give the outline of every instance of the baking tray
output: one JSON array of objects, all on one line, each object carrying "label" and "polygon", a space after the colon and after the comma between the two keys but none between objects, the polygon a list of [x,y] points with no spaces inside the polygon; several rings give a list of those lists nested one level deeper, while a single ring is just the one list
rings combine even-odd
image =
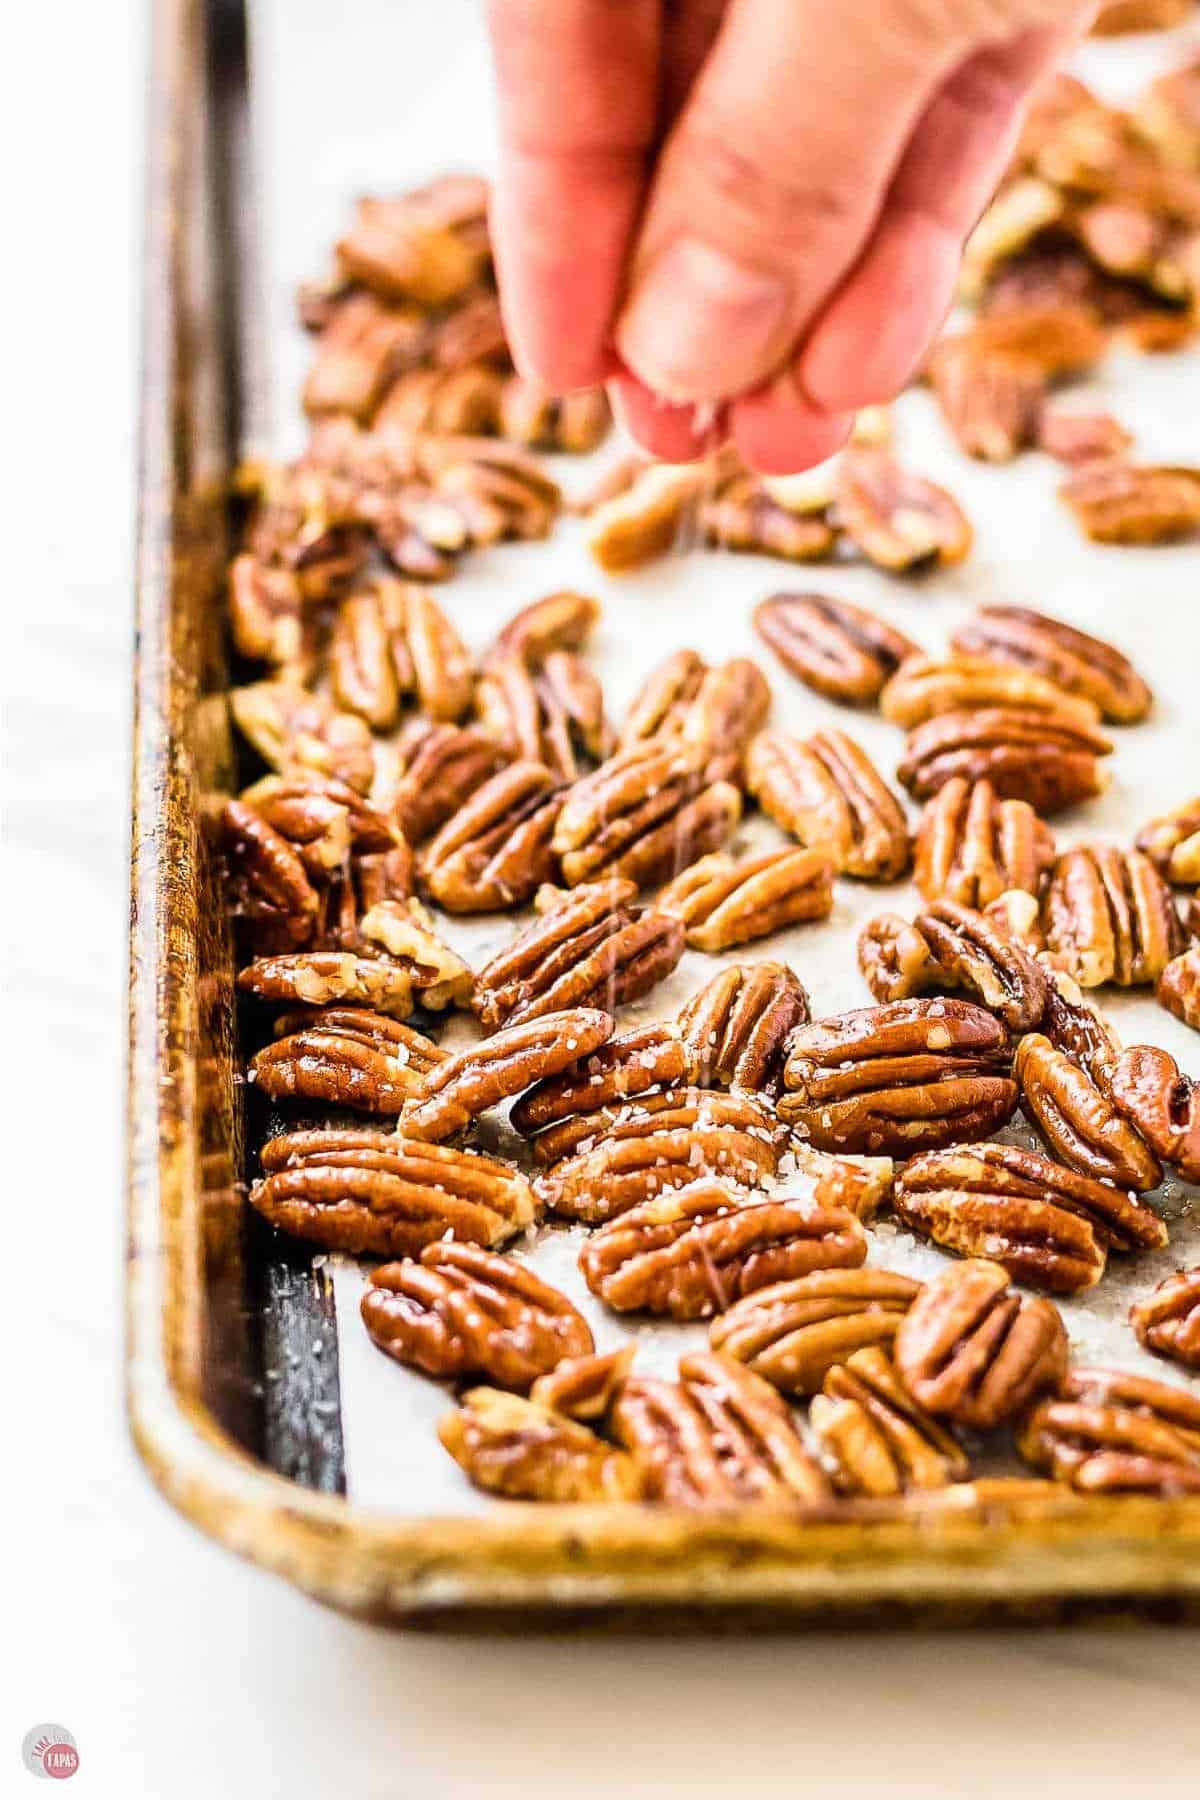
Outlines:
[{"label": "baking tray", "polygon": [[[413,181],[441,166],[487,163],[475,8],[365,5],[354,32],[407,45],[416,106],[381,134],[371,123],[396,115],[394,60],[358,72],[325,7],[263,5],[258,21],[272,66],[261,167],[270,255],[261,257],[249,147],[246,30],[239,0],[159,0],[155,12],[146,245],[131,959],[128,1401],[133,1433],[150,1473],[170,1500],[212,1536],[326,1601],[378,1619],[522,1620],[530,1615],[648,1622],[1050,1619],[1102,1608],[1200,1611],[1200,1500],[1057,1496],[984,1512],[936,1504],[850,1504],[801,1513],[745,1508],[709,1517],[644,1506],[556,1507],[486,1501],[468,1488],[429,1428],[448,1392],[397,1369],[372,1350],[357,1320],[358,1266],[281,1246],[244,1205],[246,1123],[236,1054],[231,951],[205,828],[216,798],[235,782],[221,628],[231,472],[240,454],[288,446],[302,342],[291,321],[290,287],[318,261],[356,187]],[[1196,551],[1102,552],[1079,542],[1037,457],[1000,472],[969,466],[948,447],[919,394],[900,406],[904,456],[960,492],[979,529],[976,552],[963,569],[911,586],[859,569],[796,572],[757,558],[682,556],[624,582],[601,578],[568,527],[550,546],[507,546],[477,558],[443,595],[468,638],[484,643],[507,610],[554,585],[595,590],[607,609],[596,657],[616,712],[659,651],[695,638],[698,596],[710,654],[750,651],[749,606],[774,586],[824,586],[877,608],[932,648],[962,612],[987,599],[1026,599],[1112,634],[1146,668],[1160,695],[1153,724],[1121,737],[1110,795],[1060,834],[1128,836],[1155,800],[1169,801],[1200,768],[1194,689],[1199,631]],[[1198,1195],[1173,1183],[1164,1194],[1173,1223],[1171,1251],[1112,1270],[1091,1298],[1064,1306],[1076,1352],[1158,1372],[1119,1322],[1130,1299],[1200,1247]],[[833,922],[761,948],[794,962],[811,988],[815,1014],[865,999],[848,951],[857,922],[912,895],[840,882]],[[1184,458],[1192,425],[1182,376],[1198,376],[1195,357],[1112,365],[1104,377],[1149,454]],[[1123,996],[1109,1009],[1127,1039],[1145,1033],[1195,1062],[1194,1037],[1143,998]],[[871,1261],[926,1271],[941,1258],[889,1227],[876,1231]],[[521,1252],[555,1279],[573,1280],[572,1234],[549,1229]],[[777,722],[801,726],[824,705],[773,670]],[[712,969],[689,956],[652,1008],[667,1012]],[[512,930],[510,921],[454,926],[456,941],[476,957]],[[653,1326],[639,1335],[648,1366],[687,1344],[686,1331]],[[890,763],[898,740],[880,720],[854,718],[855,735]],[[604,1343],[622,1328],[593,1312]]]}]

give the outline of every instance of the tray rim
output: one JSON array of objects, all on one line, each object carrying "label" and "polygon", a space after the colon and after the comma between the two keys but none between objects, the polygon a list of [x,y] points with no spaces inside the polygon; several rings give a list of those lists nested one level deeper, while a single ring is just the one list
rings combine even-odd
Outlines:
[{"label": "tray rim", "polygon": [[378,1619],[504,1611],[613,1615],[666,1607],[672,1620],[697,1610],[753,1608],[785,1621],[1055,1619],[1080,1608],[1171,1603],[1172,1611],[1200,1611],[1200,1499],[1033,1497],[1006,1507],[959,1512],[898,1503],[803,1512],[747,1508],[711,1517],[634,1504],[599,1507],[498,1503],[484,1515],[424,1518],[377,1513],[286,1480],[247,1454],[206,1406],[198,1383],[204,1300],[199,1272],[196,906],[187,886],[199,794],[182,735],[197,676],[174,629],[211,564],[213,520],[224,507],[227,474],[200,462],[184,474],[205,386],[221,376],[203,357],[220,343],[214,292],[204,291],[199,347],[188,287],[188,241],[197,180],[194,111],[202,111],[207,22],[219,0],[155,0],[146,214],[136,619],[129,1023],[126,1400],[133,1441],[151,1477],[170,1503],[213,1539],[331,1605]]}]

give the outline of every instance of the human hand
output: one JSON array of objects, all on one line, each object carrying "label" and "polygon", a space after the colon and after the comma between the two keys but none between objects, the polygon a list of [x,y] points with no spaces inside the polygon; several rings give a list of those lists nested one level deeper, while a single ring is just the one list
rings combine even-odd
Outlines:
[{"label": "human hand", "polygon": [[608,380],[633,435],[657,456],[680,462],[731,436],[749,462],[769,472],[799,469],[829,456],[845,438],[854,409],[891,398],[913,374],[951,301],[963,243],[1004,168],[1029,94],[1087,25],[1096,7],[1085,0],[488,0],[503,144],[492,222],[506,325],[520,369],[559,390]]}]

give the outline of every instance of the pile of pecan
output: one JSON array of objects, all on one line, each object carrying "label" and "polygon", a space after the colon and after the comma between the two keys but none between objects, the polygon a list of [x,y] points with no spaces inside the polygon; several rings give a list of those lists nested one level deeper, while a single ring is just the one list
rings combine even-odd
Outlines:
[{"label": "pile of pecan", "polygon": [[[1165,1383],[1070,1366],[1057,1297],[1092,1288],[1114,1258],[1163,1249],[1168,1231],[1153,1196],[1167,1175],[1200,1182],[1200,1087],[1157,1045],[1122,1046],[1090,997],[1102,988],[1152,988],[1164,1007],[1200,1031],[1200,797],[1147,821],[1134,843],[1057,843],[1052,817],[1101,793],[1116,740],[1152,711],[1151,688],[1117,647],[1024,606],[984,606],[936,656],[872,613],[827,594],[775,593],[755,608],[755,630],[785,671],[830,703],[827,722],[801,737],[771,725],[772,684],[756,661],[680,650],[650,672],[622,719],[613,717],[588,651],[602,608],[573,590],[533,600],[474,655],[433,588],[469,546],[548,533],[562,495],[529,448],[587,449],[607,421],[601,396],[537,396],[512,373],[492,283],[482,187],[458,178],[391,202],[362,201],[329,280],[303,297],[318,349],[305,397],[315,430],[297,464],[247,475],[248,524],[228,579],[231,639],[252,677],[231,694],[245,781],[209,821],[224,860],[251,1086],[265,1131],[249,1202],[274,1227],[317,1247],[373,1259],[361,1315],[377,1346],[406,1367],[466,1386],[441,1440],[480,1489],[514,1498],[714,1505],[950,1492],[968,1505],[1049,1488],[1166,1493],[1200,1490],[1200,1399]],[[600,561],[625,568],[667,549],[691,506],[711,540],[800,559],[849,544],[886,570],[965,555],[970,532],[949,495],[898,469],[872,420],[835,470],[775,483],[735,467],[623,469],[587,525]],[[815,1020],[801,976],[782,960],[722,960],[672,1018],[629,1018],[690,953],[723,954],[831,916],[840,880],[889,884],[912,873],[924,910],[878,915],[859,936],[864,1005]],[[543,1219],[576,1229],[580,1280],[606,1315],[705,1323],[710,1341],[667,1381],[638,1371],[634,1346],[598,1351],[588,1319],[521,1254]],[[1152,1353],[1200,1368],[1200,1270],[1172,1274],[1133,1307],[1132,1330]],[[956,1257],[925,1284],[870,1262],[882,1216]],[[972,1483],[970,1455],[979,1433],[1009,1432],[1039,1481]],[[893,782],[839,721],[872,707],[904,734]],[[455,951],[455,916],[522,915],[482,967]],[[991,295],[1048,250],[1038,233],[992,257],[980,290]],[[748,855],[737,832],[756,808],[775,841]],[[1033,1151],[996,1138],[1019,1111],[1042,1145]],[[1076,200],[1064,254],[1085,255]]]}]

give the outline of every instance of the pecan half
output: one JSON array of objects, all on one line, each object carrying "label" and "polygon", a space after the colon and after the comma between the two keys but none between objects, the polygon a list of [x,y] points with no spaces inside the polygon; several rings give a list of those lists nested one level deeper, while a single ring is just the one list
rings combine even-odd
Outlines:
[{"label": "pecan half", "polygon": [[1129,1318],[1136,1335],[1144,1347],[1190,1368],[1200,1368],[1200,1266],[1179,1271],[1160,1282],[1147,1299],[1130,1306]]},{"label": "pecan half", "polygon": [[330,701],[285,681],[254,683],[231,690],[230,705],[239,731],[273,769],[286,773],[308,770],[339,779],[365,794],[370,788],[376,767],[370,729],[357,715],[337,709]]},{"label": "pecan half", "polygon": [[793,507],[781,499],[781,483],[738,469],[702,499],[699,509],[699,525],[705,541],[729,550],[770,555],[795,563],[823,559],[833,551],[836,539],[831,523],[819,510]]},{"label": "pecan half", "polygon": [[440,195],[453,182],[455,197],[474,189],[477,210],[487,206],[484,185],[472,178],[454,177],[427,189],[385,198],[366,196],[359,199],[351,227],[336,245],[337,262],[346,277],[388,298],[410,298],[423,307],[437,307],[463,296],[479,277],[485,252],[466,232],[460,206],[448,214]]},{"label": "pecan half", "polygon": [[283,668],[304,664],[313,646],[300,578],[295,570],[269,566],[256,556],[245,552],[231,562],[228,579],[228,612],[233,643],[240,654],[250,659],[267,661]]},{"label": "pecan half", "polygon": [[802,1130],[815,1148],[835,1152],[905,1154],[987,1136],[1012,1117],[1019,1091],[1009,1072],[1009,1039],[1003,1023],[981,1008],[955,999],[911,1000],[853,1011],[795,1029],[784,1074],[787,1091],[777,1105],[781,1117]]},{"label": "pecan half", "polygon": [[1154,695],[1128,659],[1110,644],[1035,610],[1014,606],[991,606],[982,609],[952,635],[953,650],[966,656],[986,658],[1044,678],[1058,688],[1092,703],[1106,720],[1126,724],[1144,719],[1151,707]]},{"label": "pecan half", "polygon": [[532,670],[520,655],[491,656],[474,691],[476,711],[483,728],[513,756],[544,764],[562,781],[574,781],[584,766],[601,762],[611,749],[611,736],[604,713],[603,694],[598,678],[573,651],[550,651]]},{"label": "pecan half", "polygon": [[540,917],[485,966],[478,976],[475,1009],[486,1030],[531,1019],[568,1006],[602,1006],[607,1012],[646,994],[675,968],[684,950],[684,927],[657,907],[638,912],[632,905],[638,893],[632,881],[606,880],[555,894]]},{"label": "pecan half", "polygon": [[909,735],[904,758],[897,771],[900,781],[917,799],[926,800],[957,775],[973,782],[987,777],[999,798],[1024,800],[1045,816],[1099,794],[1103,786],[1097,759],[1111,753],[1112,743],[1098,728],[1062,714],[1022,708],[984,707],[950,712],[927,720]]},{"label": "pecan half", "polygon": [[1200,944],[1194,944],[1166,965],[1156,985],[1156,997],[1161,1005],[1193,1029],[1200,1031]]},{"label": "pecan half", "polygon": [[659,736],[677,735],[710,667],[696,651],[685,648],[670,655],[654,667],[639,687],[630,705],[620,733],[620,742],[623,748]]},{"label": "pecan half", "polygon": [[869,880],[892,880],[907,871],[910,859],[909,833],[903,809],[861,748],[845,732],[821,729],[805,741],[779,731],[764,731],[752,740],[746,755],[746,783],[766,814],[803,845],[830,849],[841,872]]},{"label": "pecan half", "polygon": [[631,1455],[609,1444],[581,1424],[547,1406],[500,1390],[483,1387],[470,1390],[458,1408],[438,1422],[438,1439],[478,1489],[512,1499],[561,1503],[599,1503],[639,1499],[642,1480]]},{"label": "pecan half", "polygon": [[955,1439],[907,1393],[886,1350],[875,1345],[858,1351],[827,1372],[820,1393],[813,1398],[808,1415],[820,1456],[840,1494],[885,1498],[914,1490],[933,1490],[970,1477],[969,1461]]},{"label": "pecan half", "polygon": [[477,788],[425,846],[417,859],[418,876],[430,896],[449,912],[464,913],[500,910],[521,905],[554,873],[553,835],[566,793],[543,765],[520,761],[505,768]]},{"label": "pecan half", "polygon": [[1067,1336],[1058,1309],[1045,1298],[1026,1298],[1012,1292],[1007,1271],[996,1262],[972,1259],[944,1270],[923,1288],[897,1330],[894,1353],[899,1374],[916,1401],[931,1413],[971,1429],[990,1430],[1019,1414],[1040,1391],[1058,1388],[1067,1369]]},{"label": "pecan half", "polygon": [[645,1311],[683,1320],[710,1318],[757,1289],[820,1269],[860,1267],[866,1256],[866,1234],[854,1215],[844,1210],[819,1208],[807,1202],[755,1198],[711,1180],[700,1180],[656,1196],[604,1224],[585,1244],[578,1263],[590,1290],[616,1312]]},{"label": "pecan half", "polygon": [[614,1024],[610,1015],[597,1009],[579,1008],[550,1014],[505,1029],[446,1058],[426,1078],[421,1094],[408,1104],[402,1116],[402,1129],[408,1136],[435,1143],[463,1132],[479,1115],[588,1054],[611,1036]]},{"label": "pecan half", "polygon": [[247,922],[256,948],[285,950],[302,946],[311,941],[317,928],[321,900],[298,850],[245,801],[228,800],[221,811],[220,836],[225,855],[231,915]]},{"label": "pecan half", "polygon": [[485,664],[498,657],[516,656],[531,669],[541,665],[550,653],[557,650],[579,650],[587,640],[602,614],[600,602],[573,590],[559,590],[529,604],[517,612],[502,628],[485,660]]},{"label": "pecan half", "polygon": [[460,727],[415,720],[404,730],[396,744],[398,760],[392,805],[395,818],[409,844],[421,845],[451,818],[481,786],[508,764],[508,753],[477,727]]},{"label": "pecan half", "polygon": [[774,1095],[781,1085],[788,1041],[795,1026],[809,1022],[809,998],[801,982],[785,964],[765,962],[752,964],[734,964],[720,971],[680,1011],[677,1022],[689,1059],[690,1078],[702,1087],[739,1089]]},{"label": "pecan half", "polygon": [[615,574],[629,570],[663,555],[672,548],[687,511],[701,496],[709,478],[704,465],[636,464],[627,485],[590,507],[586,536],[588,548],[601,567]]},{"label": "pecan half", "polygon": [[1076,983],[1063,972],[1054,969],[1041,1029],[1057,1051],[1063,1053],[1084,1070],[1096,1087],[1107,1093],[1110,1071],[1121,1051],[1121,1045],[1116,1033],[1098,1011],[1086,1003]]},{"label": "pecan half", "polygon": [[1156,545],[1191,533],[1200,527],[1200,468],[1138,465],[1117,461],[1082,465],[1059,490],[1060,497],[1074,514],[1086,535],[1096,543]]},{"label": "pecan half", "polygon": [[505,1163],[472,1152],[413,1141],[402,1134],[364,1128],[296,1131],[270,1139],[262,1150],[263,1177],[251,1187],[250,1202],[273,1226],[323,1248],[379,1256],[417,1255],[425,1244],[451,1236],[458,1241],[496,1246],[532,1224],[538,1208],[526,1179]]},{"label": "pecan half", "polygon": [[615,1434],[630,1451],[640,1471],[645,1497],[684,1507],[727,1506],[748,1502],[816,1502],[829,1498],[828,1482],[805,1448],[789,1410],[772,1388],[735,1362],[720,1355],[690,1354],[680,1360],[680,1382],[634,1377],[625,1386],[612,1414]]},{"label": "pecan half", "polygon": [[1153,984],[1183,945],[1183,935],[1170,891],[1148,858],[1139,851],[1101,844],[1076,846],[1059,857],[1043,904],[1047,943],[1057,962],[1086,990],[1111,982],[1123,987]]},{"label": "pecan half", "polygon": [[1158,1156],[1178,1170],[1185,1180],[1200,1183],[1200,1084],[1181,1072],[1177,1063],[1169,1053],[1154,1046],[1138,1045],[1121,1052],[1108,1075],[1108,1092],[1121,1113],[1127,1117]]},{"label": "pecan half", "polygon": [[544,1132],[536,1147],[540,1159],[560,1148],[572,1150],[537,1179],[538,1198],[557,1216],[599,1225],[662,1193],[710,1175],[736,1186],[753,1187],[776,1174],[785,1136],[766,1108],[749,1097],[687,1088],[642,1096],[615,1111],[592,1114]]},{"label": "pecan half", "polygon": [[999,799],[990,780],[954,777],[943,784],[924,807],[915,840],[914,877],[925,900],[945,899],[982,910],[1003,893],[1020,889],[1037,896],[1054,862],[1056,850],[1054,834],[1028,803],[1019,799]]},{"label": "pecan half", "polygon": [[411,694],[424,714],[436,721],[458,721],[471,705],[475,672],[469,652],[444,612],[421,585],[388,577],[348,595],[339,608],[330,647],[330,668],[335,697],[346,710],[360,715],[374,730],[385,731],[397,722],[401,699]]},{"label": "pecan half", "polygon": [[834,863],[824,849],[799,848],[770,851],[738,861],[724,853],[707,856],[682,873],[657,896],[656,909],[683,922],[688,944],[694,949],[716,952],[769,935],[791,924],[827,917],[833,906]]},{"label": "pecan half", "polygon": [[911,1159],[898,1173],[892,1202],[899,1217],[916,1232],[962,1255],[986,1254],[1028,1285],[1066,1294],[1095,1284],[1104,1270],[1107,1248],[1123,1251],[1163,1247],[1167,1240],[1166,1228],[1155,1213],[1132,1195],[1059,1165],[1043,1155],[1006,1145],[983,1143],[928,1153]]},{"label": "pecan half", "polygon": [[1168,813],[1150,820],[1136,836],[1136,847],[1148,856],[1165,879],[1178,885],[1189,886],[1200,885],[1200,795]]},{"label": "pecan half", "polygon": [[418,1260],[393,1261],[373,1270],[361,1303],[361,1315],[374,1344],[395,1360],[441,1378],[483,1375],[502,1388],[523,1391],[565,1357],[591,1353],[595,1345],[587,1322],[568,1299],[526,1267],[472,1244],[439,1241],[425,1245]]},{"label": "pecan half", "polygon": [[303,388],[303,407],[310,416],[342,412],[360,420],[368,420],[391,382],[406,368],[414,367],[426,348],[426,325],[422,314],[412,306],[387,304],[371,293],[353,293],[337,306],[317,338],[316,355]]},{"label": "pecan half", "polygon": [[303,1017],[289,1016],[291,1028],[252,1058],[250,1079],[271,1099],[310,1099],[380,1115],[398,1114],[406,1101],[418,1092],[425,1076],[445,1058],[446,1053],[424,1036],[397,1021],[364,1008],[330,1006]]},{"label": "pecan half", "polygon": [[1098,713],[1091,701],[1071,696],[1042,674],[982,655],[963,655],[944,660],[921,656],[910,660],[891,680],[881,696],[880,709],[889,720],[909,730],[948,713],[988,707],[1024,709],[1050,714],[1066,723],[1075,722],[1085,729],[1095,725]]},{"label": "pecan half", "polygon": [[980,348],[968,333],[940,343],[928,359],[928,375],[944,420],[962,450],[971,457],[995,463],[1006,462],[1035,441],[1048,385],[1044,370],[1029,356]]},{"label": "pecan half", "polygon": [[237,977],[238,989],[261,1000],[288,1005],[324,1006],[333,1003],[363,1006],[394,1017],[405,1018],[414,1010],[414,987],[411,970],[386,958],[361,956],[347,951],[308,951],[255,958]]},{"label": "pecan half", "polygon": [[1043,1017],[1050,983],[1040,964],[1014,939],[1003,934],[984,914],[942,899],[917,916],[914,926],[928,945],[937,967],[944,972],[947,986],[963,990],[1002,1019],[1014,1036],[1034,1029]]},{"label": "pecan half", "polygon": [[725,758],[737,758],[764,721],[770,708],[770,689],[759,667],[748,658],[734,658],[720,665],[708,665],[695,651],[684,649],[671,655],[653,669],[632,701],[620,736],[624,749],[650,738],[677,737],[698,748],[708,748]]},{"label": "pecan half", "polygon": [[945,972],[936,962],[926,939],[917,927],[895,913],[881,914],[864,924],[857,939],[857,959],[859,968],[874,999],[882,1005],[936,991],[949,985]]},{"label": "pecan half", "polygon": [[955,500],[946,490],[902,468],[885,450],[854,450],[843,455],[839,467],[836,502],[837,523],[865,557],[886,570],[905,570],[934,563],[949,565],[964,560],[974,539],[971,526]]},{"label": "pecan half", "polygon": [[[240,798],[297,850],[310,877],[321,882],[343,873],[352,856],[363,858],[407,850],[405,840],[396,824],[355,789],[342,781],[307,772],[292,776],[266,776],[243,791]],[[408,877],[401,878],[401,885],[409,887]],[[395,865],[389,870],[395,880]]]},{"label": "pecan half", "polygon": [[681,1087],[691,1076],[691,1059],[676,1025],[654,1023],[618,1035],[578,1063],[529,1089],[514,1105],[510,1118],[515,1129],[528,1137],[570,1120],[579,1122],[581,1136],[591,1130],[585,1121],[598,1113],[607,1113],[640,1096]]},{"label": "pecan half", "polygon": [[667,881],[708,852],[719,849],[734,831],[742,810],[739,790],[727,781],[709,781],[704,769],[704,749],[655,738],[620,752],[570,790],[557,817],[552,842],[568,886],[615,876],[633,881],[640,887]]},{"label": "pecan half", "polygon": [[1043,1035],[1034,1033],[1022,1039],[1015,1051],[1014,1072],[1022,1088],[1022,1106],[1055,1156],[1069,1167],[1097,1180],[1142,1192],[1155,1188],[1162,1179],[1161,1166],[1136,1131],[1123,1119],[1089,1073]]},{"label": "pecan half", "polygon": [[890,678],[907,658],[921,655],[920,647],[873,613],[827,595],[778,593],[757,606],[752,617],[757,634],[774,650],[789,671],[808,686],[834,700],[853,705],[867,705],[875,701]]},{"label": "pecan half", "polygon": [[1167,1384],[1116,1371],[1076,1367],[1065,1377],[1059,1397],[1044,1401],[1034,1409],[1018,1434],[1018,1448],[1025,1461],[1083,1492],[1141,1492],[1162,1495],[1200,1492],[1200,1399]]},{"label": "pecan half", "polygon": [[580,454],[594,449],[606,438],[613,418],[604,387],[593,387],[565,393],[555,393],[535,381],[514,374],[505,383],[501,392],[499,427],[504,437],[532,448]]},{"label": "pecan half", "polygon": [[711,1347],[743,1363],[784,1393],[810,1395],[818,1393],[830,1369],[866,1347],[890,1345],[906,1312],[922,1288],[918,1282],[892,1271],[862,1267],[851,1270],[822,1270],[757,1291],[714,1320],[709,1332]]},{"label": "pecan half", "polygon": [[618,1350],[563,1359],[554,1369],[537,1379],[530,1390],[530,1398],[534,1403],[560,1415],[581,1421],[595,1421],[606,1417],[629,1376],[636,1352],[636,1345],[630,1342]]},{"label": "pecan half", "polygon": [[1089,305],[1058,302],[1049,304],[1030,304],[1000,308],[977,318],[964,338],[946,340],[938,351],[944,351],[954,345],[968,343],[973,353],[981,357],[1006,356],[1023,358],[1036,364],[1049,380],[1082,372],[1098,361],[1108,348],[1105,334]]}]

